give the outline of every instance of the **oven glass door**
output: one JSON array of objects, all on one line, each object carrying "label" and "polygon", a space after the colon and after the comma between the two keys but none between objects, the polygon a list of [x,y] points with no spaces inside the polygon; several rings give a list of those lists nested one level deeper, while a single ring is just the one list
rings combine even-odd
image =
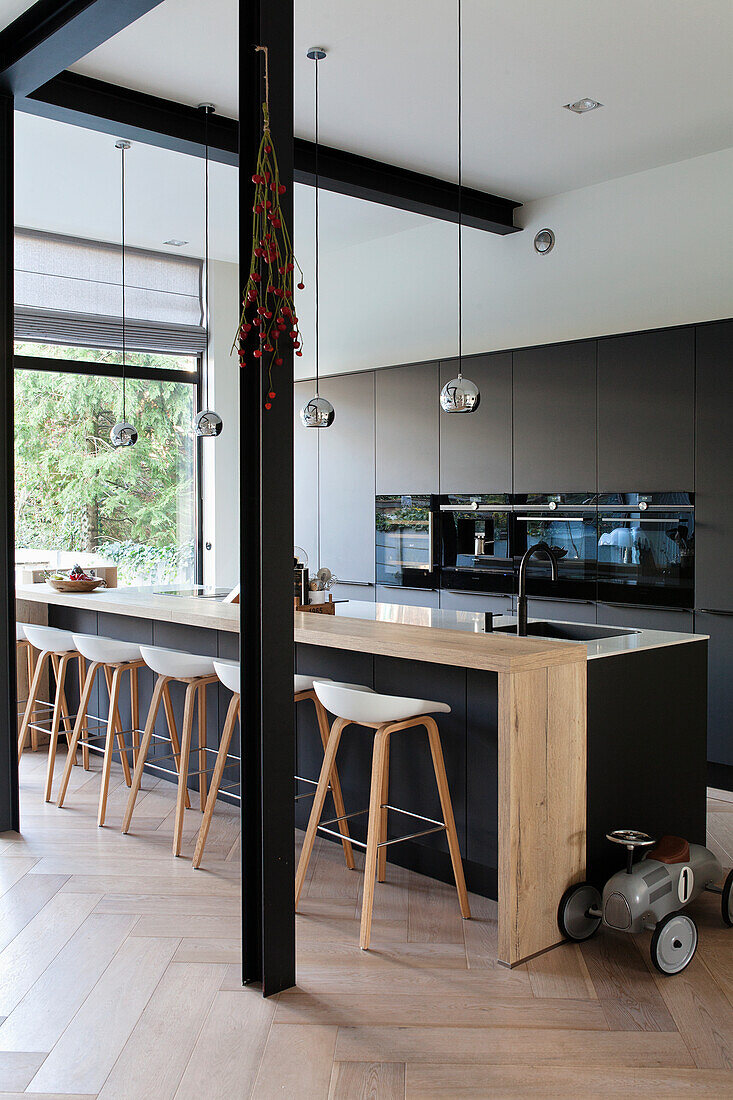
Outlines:
[{"label": "oven glass door", "polygon": [[571,599],[595,600],[596,594],[597,514],[595,494],[563,494],[551,495],[533,494],[523,499],[515,499],[514,512],[516,564],[518,568],[522,555],[533,544],[543,541],[558,549],[558,582],[552,582],[549,564],[542,558],[531,558],[527,570],[527,591],[529,595]]},{"label": "oven glass door", "polygon": [[513,562],[510,547],[510,503],[507,494],[486,495],[450,495],[440,498],[440,538],[441,584],[443,588],[492,593],[511,593],[513,589]]},{"label": "oven glass door", "polygon": [[669,493],[665,494],[619,494],[602,498],[599,507],[598,556],[598,598],[602,601],[689,608],[694,607],[694,509],[691,494]]},{"label": "oven glass door", "polygon": [[408,495],[377,496],[376,501],[376,580],[378,584],[406,587],[436,588],[434,506],[434,499],[429,495]]}]

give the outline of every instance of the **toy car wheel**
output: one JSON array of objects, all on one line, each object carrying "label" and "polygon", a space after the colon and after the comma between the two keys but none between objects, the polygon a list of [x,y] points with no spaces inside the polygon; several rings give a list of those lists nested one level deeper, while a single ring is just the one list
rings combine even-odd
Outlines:
[{"label": "toy car wheel", "polygon": [[693,919],[685,914],[677,912],[669,914],[657,923],[652,939],[650,951],[652,962],[657,970],[666,975],[678,974],[688,966],[694,956],[697,947],[698,937],[697,928]]},{"label": "toy car wheel", "polygon": [[558,907],[558,925],[562,936],[576,942],[582,942],[593,936],[600,926],[602,919],[601,915],[590,915],[589,910],[595,910],[600,914],[602,900],[599,891],[589,883],[585,882],[573,885],[564,894]]},{"label": "toy car wheel", "polygon": [[727,877],[723,888],[721,900],[722,916],[723,921],[728,927],[733,927],[733,870],[731,870]]}]

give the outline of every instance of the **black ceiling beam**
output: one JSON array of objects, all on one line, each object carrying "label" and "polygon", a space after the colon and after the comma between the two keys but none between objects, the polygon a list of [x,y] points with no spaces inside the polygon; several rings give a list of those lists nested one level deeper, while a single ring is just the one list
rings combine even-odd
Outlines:
[{"label": "black ceiling beam", "polygon": [[163,0],[39,0],[0,32],[0,90],[16,97],[29,94],[157,6]]},{"label": "black ceiling beam", "polygon": [[[131,90],[66,71],[16,103],[17,109],[192,155],[203,155],[204,134],[202,114],[197,108]],[[319,183],[325,190],[448,221],[458,221],[458,187],[453,183],[336,149],[319,146]],[[506,234],[520,231],[513,223],[513,211],[522,204],[464,186],[462,197],[462,220],[465,225],[493,233]],[[236,166],[238,162],[238,121],[214,114],[210,119],[210,158]],[[315,144],[296,137],[294,181],[312,186],[315,182]]]}]

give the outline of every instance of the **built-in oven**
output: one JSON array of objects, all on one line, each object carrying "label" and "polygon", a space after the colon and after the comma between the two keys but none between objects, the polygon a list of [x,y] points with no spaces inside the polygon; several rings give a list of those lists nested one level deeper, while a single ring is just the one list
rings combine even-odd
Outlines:
[{"label": "built-in oven", "polygon": [[527,549],[535,543],[544,541],[556,549],[556,559],[558,563],[558,581],[553,583],[548,563],[542,558],[531,558],[527,571],[527,595],[565,599],[596,600],[597,515],[596,493],[583,493],[538,493],[518,495],[513,498],[513,547],[516,568]]},{"label": "built-in oven", "polygon": [[694,494],[683,492],[660,493],[608,493],[599,495],[598,556],[598,600],[604,602],[621,602],[653,606],[694,608]]},{"label": "built-in oven", "polygon": [[469,592],[510,594],[514,592],[514,572],[510,541],[511,500],[508,494],[453,494],[440,497],[440,584],[443,589]]},{"label": "built-in oven", "polygon": [[438,587],[437,526],[437,496],[426,494],[377,495],[375,520],[376,584],[389,587],[434,589]]}]

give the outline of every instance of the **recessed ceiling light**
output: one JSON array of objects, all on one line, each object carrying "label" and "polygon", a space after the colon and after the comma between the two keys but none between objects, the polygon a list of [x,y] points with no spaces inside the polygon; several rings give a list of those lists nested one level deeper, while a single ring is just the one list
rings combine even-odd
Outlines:
[{"label": "recessed ceiling light", "polygon": [[189,243],[188,241],[180,239],[173,238],[165,241],[164,244],[175,247],[181,247]]},{"label": "recessed ceiling light", "polygon": [[565,104],[564,108],[578,114],[585,113],[600,108],[603,104],[591,98],[586,97],[571,103]]}]

